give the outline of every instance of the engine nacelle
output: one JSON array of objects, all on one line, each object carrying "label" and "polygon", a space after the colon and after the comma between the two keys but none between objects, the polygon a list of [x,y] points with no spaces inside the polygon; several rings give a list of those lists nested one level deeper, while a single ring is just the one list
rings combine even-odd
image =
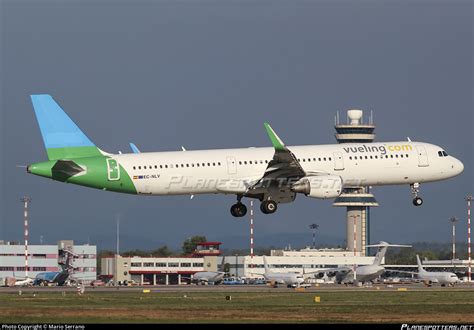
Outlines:
[{"label": "engine nacelle", "polygon": [[294,192],[298,193],[302,193],[309,197],[322,199],[335,198],[341,194],[342,190],[342,180],[340,176],[332,175],[322,175],[318,176],[312,176],[304,177],[294,184],[291,189]]}]

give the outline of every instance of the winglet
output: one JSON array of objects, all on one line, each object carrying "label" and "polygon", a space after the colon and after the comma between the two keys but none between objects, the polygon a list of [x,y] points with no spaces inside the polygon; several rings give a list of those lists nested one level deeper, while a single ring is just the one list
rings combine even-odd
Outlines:
[{"label": "winglet", "polygon": [[264,123],[264,126],[275,150],[280,151],[282,151],[286,149],[285,145],[272,128],[268,123]]},{"label": "winglet", "polygon": [[140,151],[136,146],[134,143],[129,143],[131,150],[132,148],[133,153],[137,153],[136,154],[140,153]]}]

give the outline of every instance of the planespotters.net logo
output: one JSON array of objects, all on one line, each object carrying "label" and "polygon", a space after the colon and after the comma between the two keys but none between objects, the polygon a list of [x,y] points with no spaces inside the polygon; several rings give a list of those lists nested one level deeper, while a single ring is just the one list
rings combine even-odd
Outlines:
[{"label": "planespotters.net logo", "polygon": [[401,326],[401,330],[474,330],[474,325],[454,325],[452,324],[448,325],[444,325],[428,324],[424,325],[416,324],[417,325],[402,324]]}]

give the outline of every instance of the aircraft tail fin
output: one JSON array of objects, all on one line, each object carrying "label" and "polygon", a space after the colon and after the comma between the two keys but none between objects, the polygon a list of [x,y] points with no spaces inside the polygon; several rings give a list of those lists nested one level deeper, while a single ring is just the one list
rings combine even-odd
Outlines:
[{"label": "aircraft tail fin", "polygon": [[94,144],[81,130],[50,95],[46,94],[31,95],[32,103],[40,129],[49,160],[54,160],[87,157],[98,156],[102,155],[101,151]]},{"label": "aircraft tail fin", "polygon": [[265,273],[269,273],[270,272],[265,256],[263,257],[264,265]]},{"label": "aircraft tail fin", "polygon": [[418,254],[417,256],[416,254],[418,268],[418,272],[420,273],[424,272],[424,269],[422,265],[421,261]]}]

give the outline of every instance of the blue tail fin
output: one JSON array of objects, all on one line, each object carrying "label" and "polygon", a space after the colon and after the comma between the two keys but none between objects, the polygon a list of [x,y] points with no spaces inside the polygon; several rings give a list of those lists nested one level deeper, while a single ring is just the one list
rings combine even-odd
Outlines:
[{"label": "blue tail fin", "polygon": [[31,99],[47,153],[50,160],[86,157],[101,155],[100,151],[94,144],[81,130],[54,100],[50,95],[44,94],[39,95],[31,95]]}]

